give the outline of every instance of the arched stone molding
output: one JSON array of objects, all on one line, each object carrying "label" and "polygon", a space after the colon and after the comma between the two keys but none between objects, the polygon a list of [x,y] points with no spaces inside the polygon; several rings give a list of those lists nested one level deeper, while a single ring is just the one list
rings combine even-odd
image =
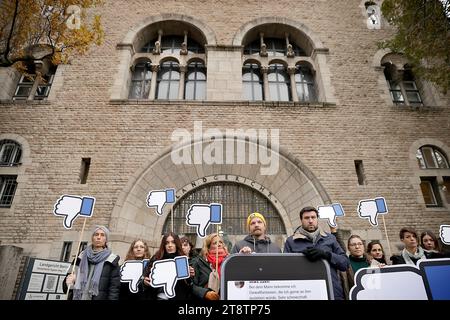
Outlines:
[{"label": "arched stone molding", "polygon": [[[318,91],[318,100],[325,103],[336,104],[335,90],[331,83],[331,74],[327,62],[327,56],[329,49],[324,47],[323,43],[315,33],[302,23],[291,19],[280,17],[262,17],[250,21],[243,25],[236,33],[233,40],[233,46],[244,46],[261,32],[263,32],[267,29],[266,34],[268,31],[270,36],[277,36],[281,38],[285,38],[285,32],[289,33],[290,42],[293,42],[300,46],[311,59],[310,62],[316,71],[315,75],[315,79]],[[272,27],[276,24],[276,28]]]},{"label": "arched stone molding", "polygon": [[[292,234],[295,228],[300,224],[299,211],[302,207],[308,205],[317,206],[324,203],[331,203],[331,199],[315,175],[298,159],[284,149],[279,150],[277,146],[272,146],[261,139],[255,139],[238,135],[232,136],[226,135],[220,136],[216,135],[214,141],[223,145],[225,155],[228,148],[227,144],[232,144],[236,157],[239,143],[245,146],[245,163],[241,164],[213,163],[208,165],[203,161],[195,163],[196,156],[210,146],[210,140],[194,140],[179,146],[175,149],[168,148],[142,166],[129,181],[121,193],[113,210],[110,223],[112,234],[111,239],[124,251],[134,238],[144,238],[154,248],[159,245],[162,229],[168,213],[169,208],[165,207],[161,216],[157,215],[154,210],[147,208],[146,203],[148,191],[174,187],[177,191],[177,199],[190,190],[182,189],[196,182],[208,177],[206,183],[214,182],[214,175],[222,181],[239,178],[233,182],[247,184],[267,197],[274,204],[281,216],[288,235]],[[250,163],[250,150],[264,152],[274,158],[278,158],[278,171],[272,175],[262,175],[262,163]],[[175,164],[171,156],[172,152],[186,152],[190,150],[191,163]],[[321,220],[321,226],[326,228],[326,224]]]},{"label": "arched stone molding", "polygon": [[202,45],[216,45],[216,36],[213,30],[204,23],[197,19],[186,15],[174,14],[162,14],[149,17],[140,22],[127,33],[122,42],[117,45],[118,52],[119,66],[111,92],[110,99],[127,99],[129,87],[129,69],[133,61],[133,57],[137,52],[145,43],[153,38],[157,33],[158,29],[164,28],[168,32],[175,28],[179,30],[181,22],[188,33],[190,37]]}]

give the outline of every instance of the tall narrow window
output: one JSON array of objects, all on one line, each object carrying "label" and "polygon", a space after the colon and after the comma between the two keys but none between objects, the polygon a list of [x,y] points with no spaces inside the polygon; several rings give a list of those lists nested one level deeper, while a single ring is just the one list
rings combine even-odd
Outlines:
[{"label": "tall narrow window", "polygon": [[243,66],[243,87],[244,99],[252,101],[258,101],[263,100],[263,79],[260,70],[259,66],[256,64],[248,63]]},{"label": "tall narrow window", "polygon": [[202,62],[192,62],[188,65],[185,86],[185,100],[204,100],[206,97],[206,68]]},{"label": "tall narrow window", "polygon": [[157,99],[177,99],[178,95],[180,76],[180,71],[178,63],[173,61],[169,61],[161,64],[160,70],[158,74]]},{"label": "tall narrow window", "polygon": [[63,243],[63,247],[61,253],[60,260],[65,262],[69,262],[71,259],[70,255],[72,247],[72,242],[70,241],[66,241]]},{"label": "tall narrow window", "polygon": [[150,62],[143,63],[139,63],[135,65],[131,80],[131,85],[129,93],[129,99],[144,99],[148,98],[149,93],[150,89],[150,84],[152,75],[151,66]]},{"label": "tall narrow window", "polygon": [[273,64],[269,66],[268,77],[270,100],[275,101],[291,101],[290,88],[290,81],[289,76],[286,71],[286,68],[281,64]]},{"label": "tall narrow window", "polygon": [[315,91],[314,78],[311,71],[307,66],[297,65],[296,67],[295,80],[296,88],[299,101],[306,102],[312,102],[317,100],[316,97]]},{"label": "tall narrow window", "polygon": [[365,175],[364,172],[363,161],[361,160],[356,160],[354,161],[355,165],[355,168],[358,180],[358,184],[361,185],[365,185],[366,183]]},{"label": "tall narrow window", "polygon": [[420,185],[424,200],[427,207],[438,207],[442,206],[442,204],[437,184],[436,179],[435,177],[421,177],[421,183]]},{"label": "tall narrow window", "polygon": [[15,193],[17,185],[17,176],[9,175],[4,175],[0,176],[0,207],[4,207],[8,208],[11,207]]},{"label": "tall narrow window", "polygon": [[80,184],[86,184],[89,172],[91,160],[91,158],[82,158],[80,173]]},{"label": "tall narrow window", "polygon": [[21,154],[22,156],[22,151],[20,145],[16,142],[12,140],[6,140],[6,139],[0,141],[0,166],[15,166],[20,164]]}]

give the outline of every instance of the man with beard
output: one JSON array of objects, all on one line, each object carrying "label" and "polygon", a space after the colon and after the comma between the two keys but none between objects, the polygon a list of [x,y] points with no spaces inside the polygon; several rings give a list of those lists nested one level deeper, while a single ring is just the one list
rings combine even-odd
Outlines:
[{"label": "man with beard", "polygon": [[295,231],[293,235],[286,240],[284,249],[284,253],[302,253],[311,261],[316,261],[323,258],[329,262],[333,286],[334,298],[338,300],[344,299],[344,293],[338,275],[337,270],[346,271],[349,266],[349,260],[344,251],[339,244],[334,236],[321,230],[318,224],[318,211],[313,207],[305,207],[300,212],[301,225]]},{"label": "man with beard", "polygon": [[266,234],[266,221],[263,215],[257,212],[254,212],[248,216],[247,221],[247,226],[250,233],[244,239],[236,243],[232,248],[231,253],[281,253],[281,250],[276,244],[272,243],[270,238]]}]

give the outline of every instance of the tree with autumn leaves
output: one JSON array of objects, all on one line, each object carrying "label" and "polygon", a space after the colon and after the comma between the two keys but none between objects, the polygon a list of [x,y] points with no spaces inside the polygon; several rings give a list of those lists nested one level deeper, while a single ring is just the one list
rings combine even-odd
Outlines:
[{"label": "tree with autumn leaves", "polygon": [[442,88],[445,93],[450,89],[450,0],[384,0],[382,4],[382,11],[383,15],[391,25],[395,26],[397,30],[393,38],[383,42],[381,47],[390,49],[395,52],[402,53],[408,58],[412,65],[413,71],[416,75],[435,83]]},{"label": "tree with autumn leaves", "polygon": [[104,36],[99,15],[90,14],[89,9],[102,4],[102,0],[8,0],[0,2],[0,67],[7,67],[14,66],[26,74],[28,66],[32,65],[37,61],[41,61],[45,59],[55,65],[68,62],[70,57],[74,54],[85,54],[92,44],[101,45]]}]

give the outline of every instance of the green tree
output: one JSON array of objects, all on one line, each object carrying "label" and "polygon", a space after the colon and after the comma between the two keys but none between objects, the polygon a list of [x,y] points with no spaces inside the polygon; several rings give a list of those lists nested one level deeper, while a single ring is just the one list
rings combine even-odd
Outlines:
[{"label": "green tree", "polygon": [[411,62],[415,74],[436,84],[446,93],[450,87],[450,0],[385,0],[382,5],[382,13],[389,23],[397,28],[397,32],[393,38],[381,43],[381,48],[388,48],[395,52],[403,53]]},{"label": "green tree", "polygon": [[66,63],[73,54],[84,54],[92,44],[101,44],[104,35],[99,15],[88,15],[87,10],[101,4],[102,0],[5,0],[0,2],[0,67],[7,67],[14,66],[26,73],[26,66],[37,60],[50,59],[54,65]]}]

